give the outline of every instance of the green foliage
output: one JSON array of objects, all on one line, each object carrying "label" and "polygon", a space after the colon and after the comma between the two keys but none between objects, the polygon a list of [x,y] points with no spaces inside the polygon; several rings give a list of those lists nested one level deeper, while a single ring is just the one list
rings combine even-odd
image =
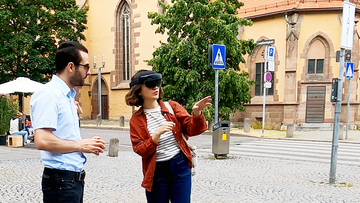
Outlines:
[{"label": "green foliage", "polygon": [[258,121],[254,121],[256,122],[251,123],[250,126],[252,129],[262,129],[262,122]]},{"label": "green foliage", "polygon": [[76,4],[75,0],[9,0],[0,0],[0,83],[6,82],[21,76],[29,77],[34,80],[42,82],[47,81],[54,72],[55,68],[54,61],[57,43],[68,40],[72,40],[77,41],[86,39],[82,33],[86,28],[85,24],[87,23],[86,14],[88,7],[80,10]]},{"label": "green foliage", "polygon": [[0,97],[0,136],[3,135],[5,135],[8,130],[9,132],[9,128],[10,120],[13,116],[15,116],[18,110],[18,105],[17,101],[15,104],[11,99],[4,97]]},{"label": "green foliage", "polygon": [[[272,123],[265,123],[264,130],[280,130],[280,125],[279,125]],[[256,121],[250,124],[251,128],[256,129],[262,129],[262,122],[260,121]]]},{"label": "green foliage", "polygon": [[[254,40],[238,40],[238,30],[240,26],[248,26],[252,25],[252,21],[236,17],[237,11],[243,4],[237,0],[217,0],[213,2],[206,0],[195,1],[191,0],[173,0],[171,6],[158,1],[163,10],[162,14],[153,12],[148,14],[152,24],[159,25],[155,33],[167,34],[168,38],[166,43],[162,43],[160,47],[156,49],[151,60],[147,61],[149,65],[153,66],[153,70],[163,75],[163,85],[165,93],[165,100],[173,100],[177,101],[181,104],[190,112],[194,103],[206,96],[211,95],[215,99],[215,71],[208,67],[208,48],[209,44],[221,44],[226,45],[226,70],[219,70],[219,117],[227,120],[236,110],[245,111],[244,104],[250,102],[251,96],[249,92],[255,81],[249,80],[249,74],[245,72],[239,73],[239,63],[246,63],[242,55],[251,53],[255,46]],[[206,108],[204,113],[207,120],[211,120],[214,115],[214,106],[210,108]]]}]

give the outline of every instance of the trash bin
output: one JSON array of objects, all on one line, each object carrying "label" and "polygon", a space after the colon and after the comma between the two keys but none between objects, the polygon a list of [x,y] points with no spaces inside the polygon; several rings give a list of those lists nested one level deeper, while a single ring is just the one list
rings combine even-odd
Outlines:
[{"label": "trash bin", "polygon": [[215,157],[216,158],[218,158],[220,156],[224,156],[226,157],[229,152],[230,129],[230,121],[221,121],[213,125],[213,136],[212,147],[212,151]]}]

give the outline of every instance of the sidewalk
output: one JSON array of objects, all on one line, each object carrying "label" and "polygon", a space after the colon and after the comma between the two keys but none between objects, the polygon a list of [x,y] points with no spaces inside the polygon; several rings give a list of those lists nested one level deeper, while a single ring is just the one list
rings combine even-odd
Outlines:
[{"label": "sidewalk", "polygon": [[[242,136],[262,138],[279,139],[299,140],[320,141],[327,141],[331,142],[333,138],[333,131],[293,131],[293,138],[286,138],[286,131],[269,130],[265,130],[263,135],[261,129],[251,129],[249,133],[244,132],[243,128],[233,127],[230,130],[231,135],[236,136]],[[97,120],[81,120],[81,128],[92,128],[107,129],[130,130],[127,122],[124,127],[120,127],[119,121],[103,120],[101,125],[97,125]],[[346,131],[344,129],[343,134],[343,139],[340,138],[339,142],[360,143],[360,131],[353,130],[349,130],[347,139],[345,139],[346,135]],[[206,130],[205,134],[211,134],[212,132]]]},{"label": "sidewalk", "polygon": [[[226,159],[214,159],[213,154],[199,149],[197,174],[192,182],[192,203],[199,203],[207,202],[212,203],[224,202],[229,203],[246,203],[261,202],[272,203],[287,202],[291,203],[326,202],[359,202],[360,196],[360,165],[338,164],[336,184],[329,184],[329,163],[319,162],[249,156],[230,156]],[[102,153],[98,156],[86,153],[87,161],[85,168],[87,174],[84,195],[84,202],[135,203],[146,202],[144,188],[140,187],[142,179],[141,157],[132,150],[128,131],[105,130],[106,128],[128,130],[129,127],[120,128],[117,121],[104,121],[102,125],[96,127],[96,121],[82,122],[83,136],[91,137],[100,133],[107,140],[115,136],[119,138],[119,157],[109,157],[107,152]],[[10,148],[5,146],[0,148],[0,203],[15,203],[41,202],[42,195],[41,188],[41,179],[43,167],[38,150],[26,148]],[[284,138],[286,131],[266,131],[263,136],[260,130],[253,130],[247,136],[242,129],[232,128],[233,143],[241,143],[234,140],[245,140],[239,136],[262,137],[266,139],[312,139],[321,141],[328,140],[333,133],[329,131],[294,132],[297,138]],[[209,148],[211,144],[211,132],[207,132],[209,136],[205,135],[197,136],[202,144],[202,149]],[[349,135],[354,136],[354,142],[359,133],[355,131],[350,131]],[[324,144],[331,146],[327,143],[311,143],[320,145]],[[100,128],[104,130],[88,129],[90,128]],[[357,149],[359,144],[352,147]]]}]

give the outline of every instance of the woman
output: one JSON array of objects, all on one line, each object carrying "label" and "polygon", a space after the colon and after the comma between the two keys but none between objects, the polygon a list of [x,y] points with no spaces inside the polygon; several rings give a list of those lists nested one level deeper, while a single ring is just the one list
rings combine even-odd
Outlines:
[{"label": "woman", "polygon": [[191,160],[191,153],[189,147],[183,139],[182,134],[188,139],[189,136],[194,136],[202,133],[207,129],[207,125],[201,109],[211,105],[211,96],[206,97],[195,104],[191,115],[178,103],[174,101],[168,101],[173,109],[174,114],[170,113],[162,101],[163,91],[161,87],[162,79],[162,75],[148,70],[141,70],[132,77],[130,85],[130,90],[126,96],[126,103],[131,106],[140,106],[141,108],[133,114],[130,120],[130,134],[134,152],[142,156],[142,162],[144,178],[142,184],[146,191],[147,202],[152,203],[167,203],[171,200],[172,203],[185,203],[190,202],[191,186],[191,176],[190,167],[193,167]]}]

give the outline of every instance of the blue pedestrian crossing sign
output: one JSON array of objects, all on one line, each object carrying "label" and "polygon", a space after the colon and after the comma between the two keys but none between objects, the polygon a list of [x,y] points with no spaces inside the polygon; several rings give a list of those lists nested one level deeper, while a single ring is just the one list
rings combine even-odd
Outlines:
[{"label": "blue pedestrian crossing sign", "polygon": [[353,78],[354,68],[354,62],[347,62],[346,65],[346,78],[350,78],[349,79]]},{"label": "blue pedestrian crossing sign", "polygon": [[223,45],[213,44],[212,53],[212,65],[213,69],[225,69],[226,59],[226,50],[225,45]]}]

